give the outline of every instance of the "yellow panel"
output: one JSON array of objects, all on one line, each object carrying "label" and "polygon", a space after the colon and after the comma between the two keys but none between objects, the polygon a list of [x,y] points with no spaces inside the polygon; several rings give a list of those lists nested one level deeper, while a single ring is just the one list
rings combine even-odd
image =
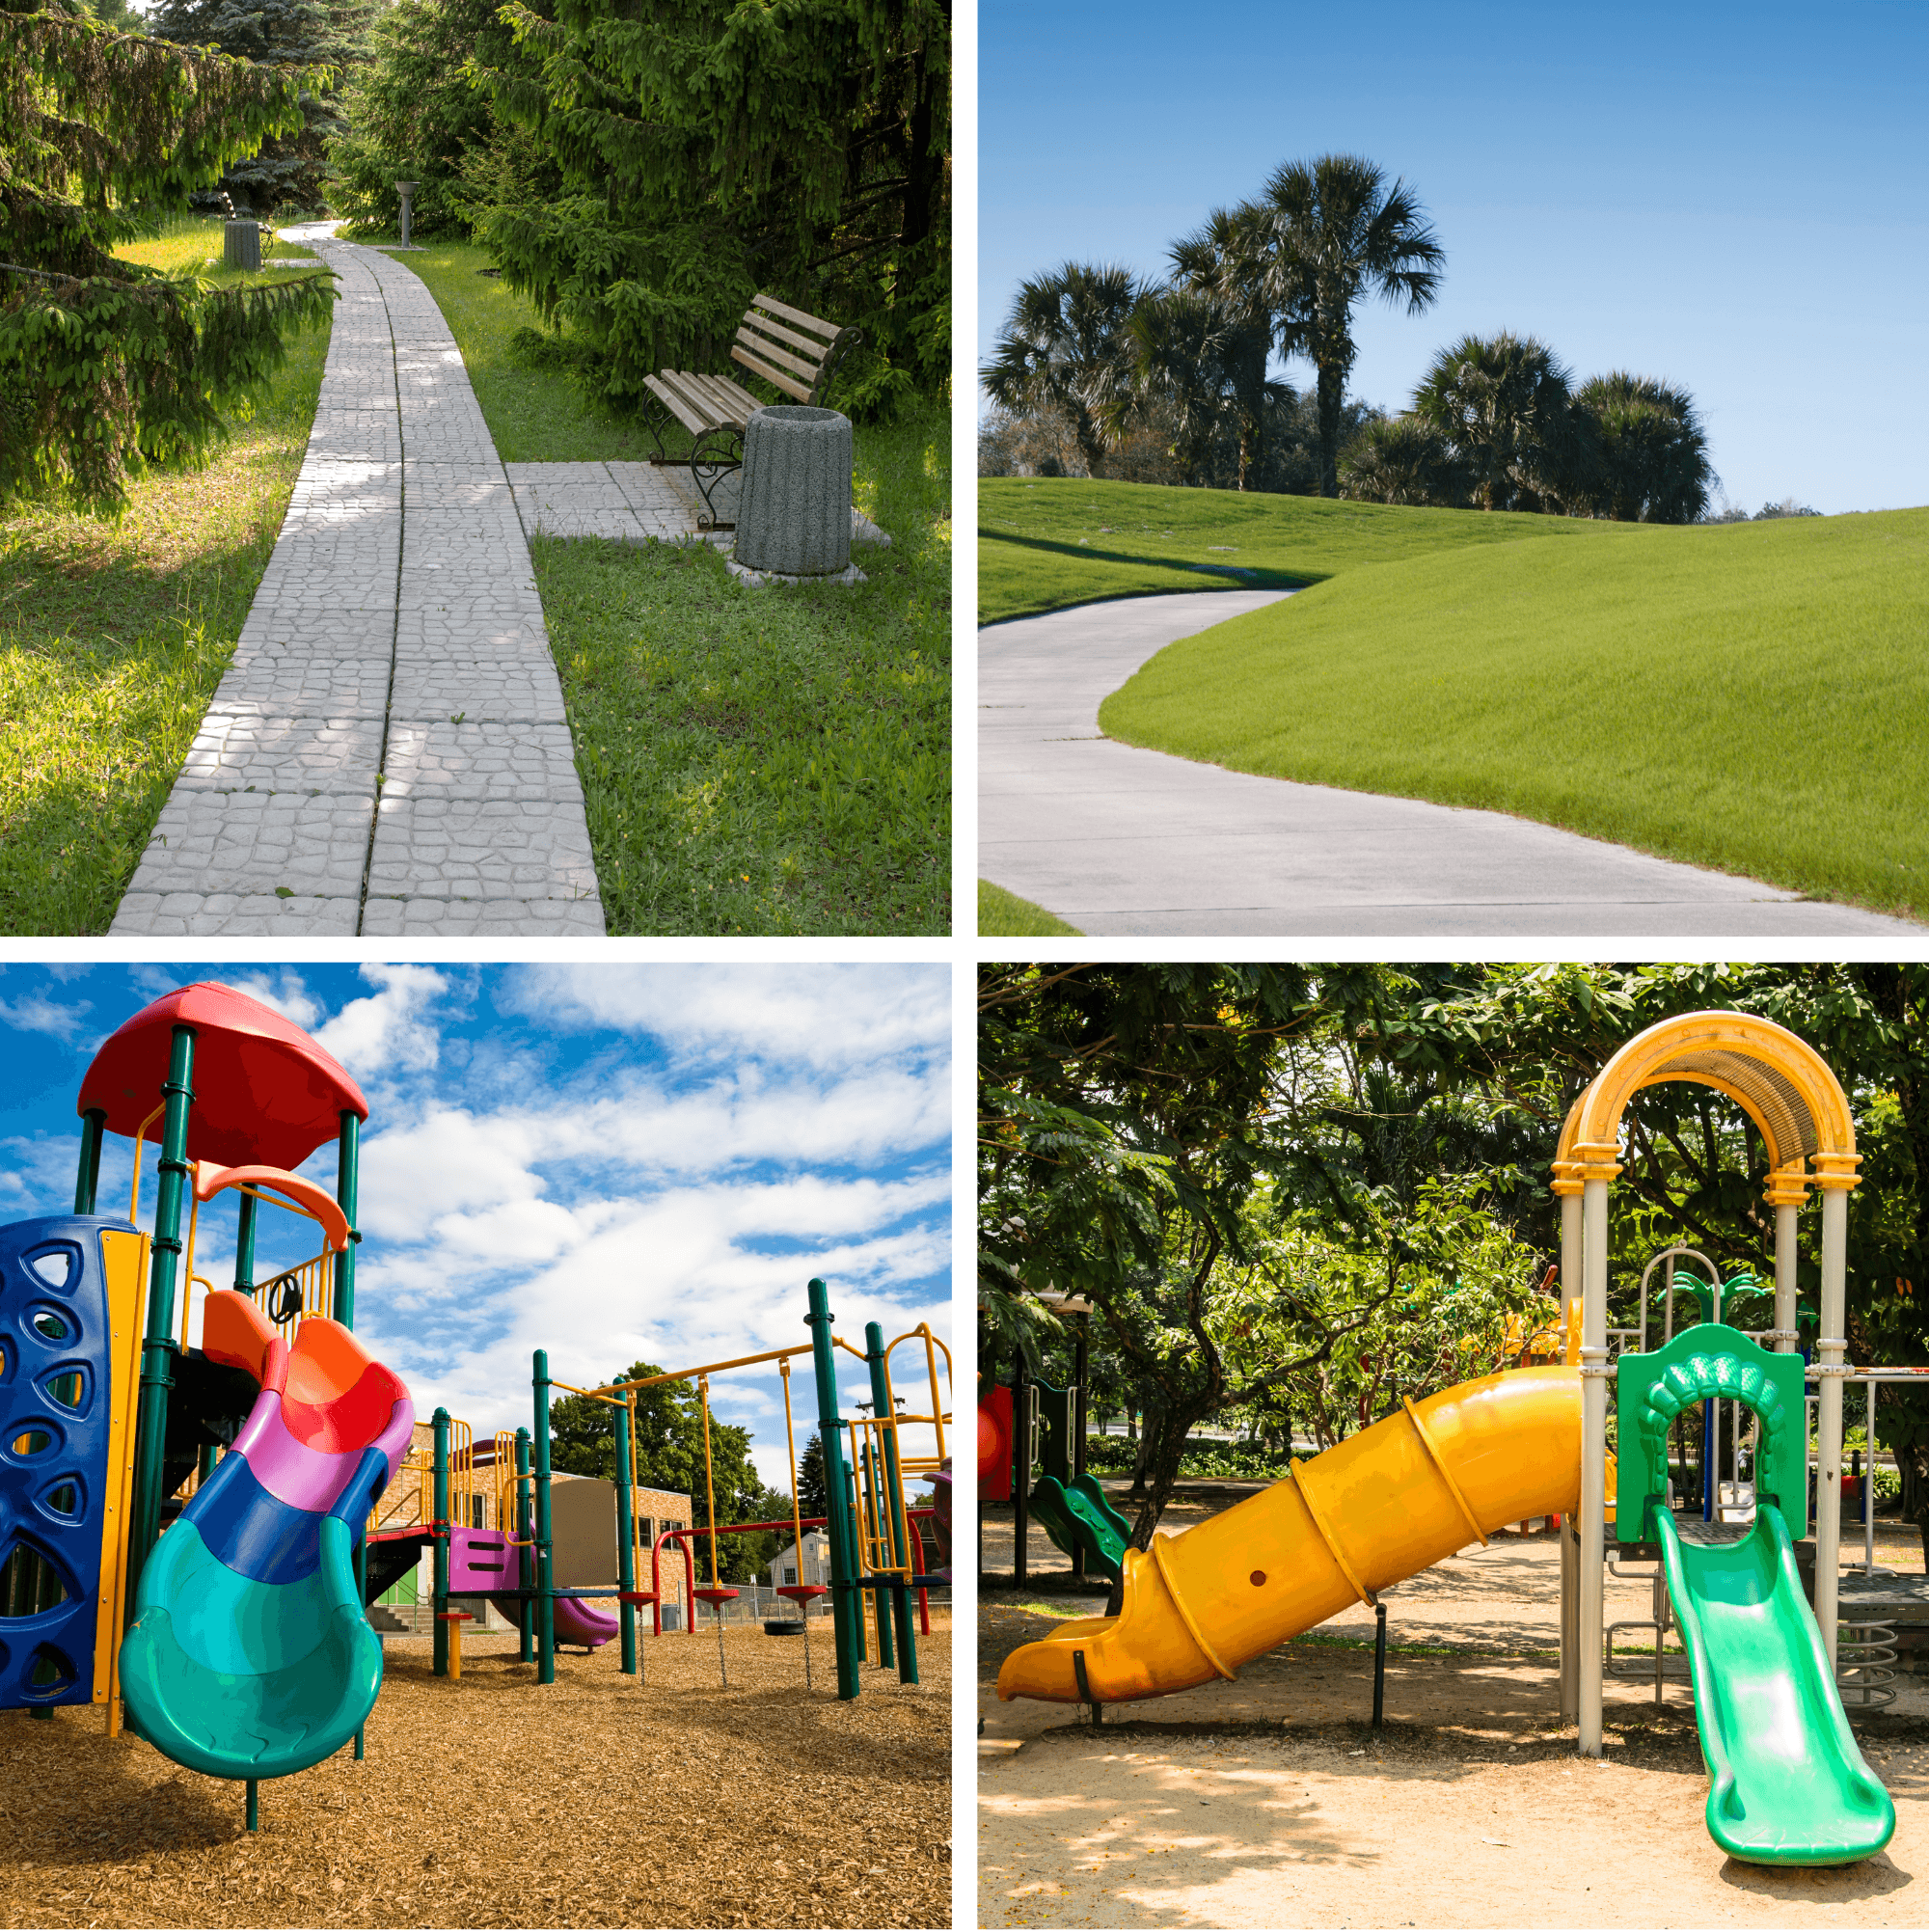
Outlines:
[{"label": "yellow panel", "polygon": [[93,1692],[95,1703],[110,1704],[118,1690],[118,1652],[123,1620],[126,1541],[130,1520],[144,1294],[149,1253],[149,1238],[130,1231],[107,1230],[99,1236],[112,1334],[108,1357],[110,1418],[109,1445],[101,1507],[102,1538]]}]

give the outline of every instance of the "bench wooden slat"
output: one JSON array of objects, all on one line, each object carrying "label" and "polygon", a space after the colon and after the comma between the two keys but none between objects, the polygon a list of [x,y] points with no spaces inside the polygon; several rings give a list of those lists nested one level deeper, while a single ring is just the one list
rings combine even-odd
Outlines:
[{"label": "bench wooden slat", "polygon": [[753,309],[760,306],[782,318],[823,335],[830,341],[841,332],[838,327],[806,313],[795,309],[765,293],[759,293],[754,300]]},{"label": "bench wooden slat", "polygon": [[743,317],[743,328],[789,344],[801,351],[811,360],[813,367],[821,365],[831,344],[805,336],[769,319],[753,309]]},{"label": "bench wooden slat", "polygon": [[[674,391],[684,409],[698,418],[704,430],[717,426],[714,410],[700,388],[688,371],[662,371],[662,382]],[[696,427],[686,415],[687,425]]]},{"label": "bench wooden slat", "polygon": [[797,383],[789,376],[746,352],[742,347],[733,344],[730,353],[733,358],[801,402],[808,403],[812,393],[810,389]]},{"label": "bench wooden slat", "polygon": [[718,408],[726,420],[740,426],[746,425],[750,415],[763,406],[759,399],[725,375],[704,375],[699,379],[706,393],[714,397]]},{"label": "bench wooden slat", "polygon": [[655,376],[645,376],[643,385],[694,435],[704,434],[712,425],[704,417],[693,411],[673,387]]},{"label": "bench wooden slat", "polygon": [[824,359],[820,356],[810,361],[804,361],[774,345],[767,342],[747,328],[739,328],[735,340],[752,352],[792,371],[805,381],[815,382]]}]

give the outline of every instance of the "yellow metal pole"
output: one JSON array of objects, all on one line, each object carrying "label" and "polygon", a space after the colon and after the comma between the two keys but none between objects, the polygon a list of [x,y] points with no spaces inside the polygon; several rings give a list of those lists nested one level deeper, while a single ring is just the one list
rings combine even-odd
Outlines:
[{"label": "yellow metal pole", "polygon": [[648,1387],[666,1382],[691,1379],[716,1373],[811,1352],[809,1345],[801,1347],[773,1350],[658,1375],[606,1385],[610,1390],[624,1389],[631,1390]]}]

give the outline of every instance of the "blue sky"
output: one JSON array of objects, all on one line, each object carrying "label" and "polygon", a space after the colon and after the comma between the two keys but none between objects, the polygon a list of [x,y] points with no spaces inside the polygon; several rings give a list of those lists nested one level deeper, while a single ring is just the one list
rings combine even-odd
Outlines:
[{"label": "blue sky", "polygon": [[[356,1329],[409,1383],[421,1417],[443,1403],[485,1437],[530,1421],[530,1352],[546,1347],[557,1378],[592,1387],[638,1358],[675,1369],[805,1342],[805,1282],[826,1278],[837,1332],[861,1347],[867,1320],[893,1337],[923,1320],[950,1340],[950,974],[946,966],[231,966],[204,964],[0,968],[0,1043],[10,1073],[0,1096],[0,1221],[70,1211],[78,1144],[77,1089],[92,1053],[113,1029],[162,993],[196,980],[224,981],[265,1000],[307,1028],[353,1074],[372,1107],[363,1141]],[[714,1413],[753,1430],[753,1452],[766,1480],[788,1490],[780,1382],[752,1370],[712,1380]],[[204,1220],[196,1268],[219,1287],[231,1283],[233,1212],[226,1198]],[[313,1252],[310,1224],[264,1212],[257,1271]],[[110,1137],[102,1165],[100,1211],[125,1213],[132,1142]],[[793,1370],[801,1452],[815,1411],[807,1357]],[[893,1357],[895,1387],[925,1408],[909,1347]],[[839,1354],[846,1403],[869,1398],[863,1365]],[[303,1170],[334,1188],[332,1141]],[[144,1164],[141,1224],[151,1227],[152,1156]]]},{"label": "blue sky", "polygon": [[[1058,0],[1046,7],[980,0],[980,348],[986,354],[1020,280],[1073,258],[1163,273],[1169,242],[1255,191],[1282,160],[1360,151],[1417,187],[1447,252],[1447,279],[1435,306],[1413,319],[1377,304],[1358,313],[1353,395],[1400,408],[1433,352],[1467,331],[1536,333],[1582,377],[1620,367],[1684,383],[1701,404],[1727,494],[1750,510],[1789,494],[1828,513],[1928,503],[1929,395],[1921,379],[1929,301],[1929,142],[1923,141],[1929,10],[1919,5],[1630,5],[1610,11],[1516,5],[1317,7],[1238,1],[1191,12],[1131,0]],[[1302,388],[1312,372],[1296,362],[1285,373]]]}]

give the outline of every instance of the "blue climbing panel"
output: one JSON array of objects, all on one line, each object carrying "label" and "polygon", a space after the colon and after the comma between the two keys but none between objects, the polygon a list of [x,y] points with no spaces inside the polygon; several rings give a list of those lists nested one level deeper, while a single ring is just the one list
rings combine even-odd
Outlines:
[{"label": "blue climbing panel", "polygon": [[[119,1502],[109,1495],[113,1400],[113,1319],[103,1234],[114,1234],[124,1272],[127,1241],[139,1241],[132,1225],[117,1219],[65,1214],[0,1227],[0,1709],[90,1702],[92,1696],[102,1560],[103,1513]],[[122,1289],[126,1319],[134,1311]]]}]

